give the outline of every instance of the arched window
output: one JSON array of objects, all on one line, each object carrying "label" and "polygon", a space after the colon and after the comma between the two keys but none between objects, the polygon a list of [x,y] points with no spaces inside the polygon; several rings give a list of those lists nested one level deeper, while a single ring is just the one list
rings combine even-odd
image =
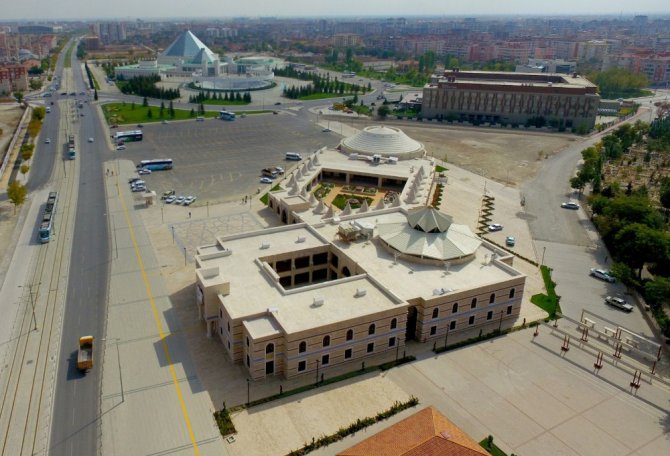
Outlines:
[{"label": "arched window", "polygon": [[452,307],[452,313],[457,313],[458,311],[458,303],[454,303]]},{"label": "arched window", "polygon": [[299,345],[299,353],[303,353],[306,352],[306,343],[305,341],[301,341]]},{"label": "arched window", "polygon": [[511,288],[509,292],[509,299],[510,299],[514,298],[515,294],[515,288]]},{"label": "arched window", "polygon": [[275,344],[271,343],[266,346],[266,354],[269,354],[274,353],[274,345]]},{"label": "arched window", "polygon": [[346,334],[346,340],[349,341],[353,340],[353,334],[354,334],[352,329],[349,329]]},{"label": "arched window", "polygon": [[328,347],[330,344],[330,336],[326,335],[323,339],[323,347]]},{"label": "arched window", "polygon": [[434,308],[432,312],[432,317],[433,319],[437,318],[439,314],[439,310],[438,308]]},{"label": "arched window", "polygon": [[492,293],[490,296],[489,300],[489,304],[490,304],[495,302],[495,293]]},{"label": "arched window", "polygon": [[476,297],[472,299],[471,303],[471,307],[472,309],[476,308],[477,304],[477,299]]},{"label": "arched window", "polygon": [[375,324],[371,324],[369,327],[368,334],[370,335],[374,335],[376,329]]},{"label": "arched window", "polygon": [[390,323],[390,329],[396,329],[397,327],[397,319],[395,318],[393,318]]}]

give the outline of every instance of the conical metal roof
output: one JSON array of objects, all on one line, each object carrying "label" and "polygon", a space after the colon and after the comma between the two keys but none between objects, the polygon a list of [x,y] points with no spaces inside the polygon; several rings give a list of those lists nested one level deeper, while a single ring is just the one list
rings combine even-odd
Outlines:
[{"label": "conical metal roof", "polygon": [[432,207],[420,207],[409,210],[407,217],[408,223],[412,228],[428,233],[446,232],[452,223],[452,218],[449,216],[440,212],[436,209]]},{"label": "conical metal roof", "polygon": [[400,159],[407,159],[413,157],[422,155],[425,147],[420,143],[409,137],[398,128],[383,126],[369,126],[357,133],[341,141],[341,148],[348,153],[358,153],[364,155],[373,155],[378,154],[385,157],[394,156]]}]

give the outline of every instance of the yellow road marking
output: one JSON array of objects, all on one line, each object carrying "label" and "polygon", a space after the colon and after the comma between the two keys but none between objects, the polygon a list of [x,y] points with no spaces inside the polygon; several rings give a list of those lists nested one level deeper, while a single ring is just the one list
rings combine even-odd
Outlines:
[{"label": "yellow road marking", "polygon": [[[169,367],[175,389],[178,397],[182,412],[185,421],[195,454],[199,455],[199,449],[193,431],[188,413],[181,390],[171,358],[162,326],[143,262],[136,239],[134,231],[124,199],[121,195],[120,198],[121,203],[131,239],[147,295],[151,304],[152,309],[155,322],[163,348]],[[117,192],[120,196],[120,191],[117,177],[116,187],[117,185]]]}]

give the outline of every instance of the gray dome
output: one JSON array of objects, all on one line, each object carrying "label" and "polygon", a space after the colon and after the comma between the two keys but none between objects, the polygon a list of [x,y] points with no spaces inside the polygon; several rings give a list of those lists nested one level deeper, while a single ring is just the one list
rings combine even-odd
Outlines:
[{"label": "gray dome", "polygon": [[424,145],[410,138],[398,128],[383,126],[370,126],[365,128],[361,131],[341,141],[340,146],[341,150],[346,153],[356,153],[369,156],[377,154],[385,157],[394,156],[401,160],[424,156]]}]

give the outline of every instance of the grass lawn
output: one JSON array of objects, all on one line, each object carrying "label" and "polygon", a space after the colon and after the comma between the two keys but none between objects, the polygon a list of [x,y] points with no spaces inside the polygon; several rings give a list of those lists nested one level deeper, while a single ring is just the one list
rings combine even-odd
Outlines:
[{"label": "grass lawn", "polygon": [[[175,117],[171,118],[168,114],[168,108],[164,109],[164,118],[159,117],[159,107],[152,106],[150,108],[152,112],[152,118],[148,117],[148,108],[137,104],[133,110],[131,103],[110,103],[102,106],[103,112],[108,124],[127,124],[142,123],[159,122],[163,120],[182,120],[195,119],[196,116],[190,117],[190,110],[175,109]],[[218,117],[218,112],[210,111],[212,112],[205,112],[204,117],[214,118]]]},{"label": "grass lawn", "polygon": [[555,291],[555,283],[551,279],[551,269],[546,266],[541,266],[541,271],[547,293],[548,294],[536,294],[531,297],[531,302],[549,313],[549,318],[555,318],[556,312],[560,312],[559,295],[558,297]]},{"label": "grass lawn", "polygon": [[374,198],[370,198],[357,195],[347,194],[338,194],[331,203],[342,211],[346,206],[347,201],[351,199],[355,199],[359,201],[359,204],[351,204],[351,209],[356,209],[360,208],[364,199],[367,200],[369,206],[372,202]]},{"label": "grass lawn", "polygon": [[74,46],[70,46],[67,51],[65,57],[64,64],[64,68],[71,68],[71,58]]},{"label": "grass lawn", "polygon": [[209,99],[204,101],[203,100],[203,104],[208,105],[248,105],[250,102],[234,100],[235,101],[227,100]]}]

